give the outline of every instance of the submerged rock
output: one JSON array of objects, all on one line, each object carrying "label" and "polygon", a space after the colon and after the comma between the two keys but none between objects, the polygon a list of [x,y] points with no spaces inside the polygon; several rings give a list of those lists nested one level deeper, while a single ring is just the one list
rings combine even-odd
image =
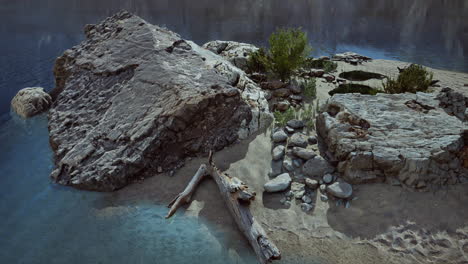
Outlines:
[{"label": "submerged rock", "polygon": [[223,58],[166,29],[149,24],[142,19],[127,12],[121,12],[96,25],[89,25],[85,27],[86,40],[79,45],[67,51],[57,59],[54,71],[56,80],[56,88],[50,93],[55,101],[49,115],[50,142],[55,154],[56,167],[51,176],[56,182],[90,190],[109,191],[121,188],[135,179],[154,175],[160,166],[164,171],[172,171],[184,157],[221,149],[269,124],[271,117],[263,91],[240,70]]},{"label": "submerged rock", "polygon": [[52,99],[50,95],[44,91],[44,89],[40,87],[28,87],[20,90],[15,96],[12,100],[11,104],[13,111],[24,118],[28,118],[43,112],[49,109],[52,103]]},{"label": "submerged rock", "polygon": [[374,96],[370,95],[350,94],[338,94],[329,99],[324,111],[317,118],[317,132],[323,140],[324,146],[338,164],[338,170],[349,183],[385,182],[391,182],[386,178],[395,178],[410,187],[426,186],[420,182],[439,184],[447,182],[457,182],[457,178],[468,174],[467,168],[462,165],[461,154],[467,143],[468,131],[462,120],[448,114],[445,109],[441,108],[438,97],[443,98],[443,106],[449,105],[449,96],[426,93],[408,94],[379,94]]}]

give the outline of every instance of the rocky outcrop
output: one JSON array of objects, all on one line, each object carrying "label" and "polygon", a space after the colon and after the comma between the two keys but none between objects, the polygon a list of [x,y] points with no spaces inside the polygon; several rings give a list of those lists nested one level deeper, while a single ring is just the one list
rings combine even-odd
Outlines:
[{"label": "rocky outcrop", "polygon": [[20,90],[15,96],[12,100],[11,105],[13,111],[24,118],[28,118],[43,112],[49,109],[52,103],[52,99],[50,95],[44,91],[44,89],[40,87],[28,87]]},{"label": "rocky outcrop", "polygon": [[202,47],[222,56],[231,62],[235,66],[245,71],[247,70],[247,61],[249,54],[258,50],[258,48],[251,44],[237,42],[231,41],[223,41],[215,40],[217,41],[212,41],[205,43]]},{"label": "rocky outcrop", "polygon": [[415,94],[379,94],[375,96],[355,94],[337,94],[330,98],[327,104],[323,107],[323,111],[317,118],[317,131],[320,137],[328,157],[332,161],[338,164],[338,169],[349,183],[382,182],[386,180],[393,183],[398,182],[414,188],[424,188],[430,183],[435,184],[456,183],[463,180],[463,176],[468,176],[468,168],[463,165],[464,161],[462,155],[467,146],[468,132],[466,123],[454,116],[448,114],[440,105],[437,94],[419,93]]},{"label": "rocky outcrop", "polygon": [[183,158],[220,149],[255,132],[269,124],[271,117],[263,91],[240,70],[223,58],[164,28],[152,25],[138,17],[126,12],[121,12],[96,25],[89,25],[85,27],[86,40],[79,45],[67,51],[57,59],[55,67],[56,87],[51,93],[55,101],[49,115],[50,142],[55,154],[56,167],[51,176],[56,182],[80,188],[101,191],[111,191],[122,187],[134,180],[153,175],[157,171],[169,171],[178,166]]}]

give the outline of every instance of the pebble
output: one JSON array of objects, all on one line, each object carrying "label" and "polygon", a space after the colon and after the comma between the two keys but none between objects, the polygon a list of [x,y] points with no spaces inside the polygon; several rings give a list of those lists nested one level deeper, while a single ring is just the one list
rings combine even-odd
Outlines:
[{"label": "pebble", "polygon": [[304,127],[305,125],[303,121],[301,120],[294,119],[292,120],[291,120],[287,122],[287,126],[288,126],[294,129],[300,129]]},{"label": "pebble", "polygon": [[284,173],[265,183],[264,188],[266,192],[276,192],[283,191],[287,189],[291,183],[291,178],[288,173]]},{"label": "pebble", "polygon": [[281,160],[279,159],[283,158],[285,151],[285,147],[283,145],[279,145],[277,146],[273,149],[272,154],[273,160]]},{"label": "pebble", "polygon": [[334,179],[333,175],[329,174],[325,174],[323,177],[323,182],[327,184],[329,184],[333,182],[333,177]]},{"label": "pebble", "polygon": [[296,131],[294,129],[288,126],[286,126],[285,129],[287,133],[293,133]]},{"label": "pebble", "polygon": [[295,147],[293,146],[305,148],[308,144],[307,139],[305,135],[301,133],[296,133],[292,135],[289,141],[289,146]]},{"label": "pebble", "polygon": [[313,209],[313,205],[312,205],[308,203],[302,203],[301,206],[302,211],[307,212],[311,211]]},{"label": "pebble", "polygon": [[288,137],[286,133],[282,130],[278,130],[280,131],[275,132],[272,137],[273,141],[276,143],[278,143],[286,141]]},{"label": "pebble", "polygon": [[305,182],[306,186],[309,188],[313,190],[317,189],[319,185],[318,181],[313,179],[307,178],[306,177]]},{"label": "pebble", "polygon": [[298,159],[294,159],[293,162],[294,167],[298,168],[302,166],[303,163],[302,160]]},{"label": "pebble", "polygon": [[353,190],[351,185],[345,182],[336,182],[332,184],[327,186],[326,187],[326,191],[332,195],[338,198],[346,199],[352,196]]},{"label": "pebble", "polygon": [[290,172],[294,171],[293,163],[291,159],[292,158],[290,158],[286,156],[283,162],[283,165],[284,169]]},{"label": "pebble", "polygon": [[327,188],[328,187],[324,184],[321,184],[323,185],[319,185],[321,186],[319,187],[321,192],[325,192]]},{"label": "pebble", "polygon": [[302,201],[305,203],[309,203],[309,205],[312,201],[312,200],[308,195],[304,195],[302,198]]},{"label": "pebble", "polygon": [[321,194],[320,197],[321,201],[326,202],[328,201],[328,196],[325,194]]},{"label": "pebble", "polygon": [[298,147],[294,147],[293,150],[293,154],[298,157],[302,159],[307,160],[314,158],[317,154],[312,150],[304,148]]}]

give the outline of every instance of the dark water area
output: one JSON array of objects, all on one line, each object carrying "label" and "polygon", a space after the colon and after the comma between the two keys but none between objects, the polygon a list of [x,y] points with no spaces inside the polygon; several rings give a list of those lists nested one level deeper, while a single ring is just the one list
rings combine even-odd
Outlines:
[{"label": "dark water area", "polygon": [[268,35],[278,27],[300,26],[308,32],[311,43],[315,49],[314,55],[322,55],[345,51],[355,51],[374,58],[391,59],[413,62],[437,68],[468,72],[468,1],[464,0],[353,0],[296,0],[292,1],[278,0],[256,0],[252,1],[230,0],[217,1],[209,0],[57,0],[0,0],[0,114],[8,111],[10,100],[19,89],[30,86],[42,86],[49,90],[54,86],[52,71],[55,58],[65,50],[77,44],[84,38],[82,31],[85,24],[96,23],[119,10],[125,9],[135,13],[152,23],[165,26],[200,44],[216,39],[241,41],[265,46]]},{"label": "dark water area", "polygon": [[169,209],[152,201],[138,201],[126,204],[112,205],[112,194],[81,191],[51,183],[48,177],[53,167],[52,154],[48,141],[47,118],[45,114],[26,120],[15,117],[5,122],[0,128],[0,185],[3,189],[0,193],[0,263],[54,264],[105,263],[153,263],[162,264],[185,263],[218,263],[239,264],[256,264],[254,255],[242,240],[239,247],[243,255],[229,254],[225,244],[232,244],[224,231],[198,218],[185,216],[180,212],[167,221],[164,217]]}]

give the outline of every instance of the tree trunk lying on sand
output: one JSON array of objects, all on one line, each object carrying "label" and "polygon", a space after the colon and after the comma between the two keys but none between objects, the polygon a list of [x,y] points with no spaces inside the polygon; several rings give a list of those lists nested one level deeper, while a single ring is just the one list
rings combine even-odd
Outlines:
[{"label": "tree trunk lying on sand", "polygon": [[167,218],[171,217],[176,211],[181,206],[185,203],[189,203],[194,192],[197,186],[205,176],[211,175],[216,182],[226,204],[227,205],[239,228],[248,240],[255,252],[260,263],[268,263],[273,260],[281,258],[280,252],[273,242],[270,240],[261,226],[253,217],[249,209],[249,205],[251,200],[255,199],[255,192],[251,192],[245,184],[240,179],[233,177],[221,172],[214,164],[212,160],[212,153],[210,153],[208,165],[202,164],[194,176],[183,191],[175,197],[173,201],[169,204],[170,209],[166,217]]}]

